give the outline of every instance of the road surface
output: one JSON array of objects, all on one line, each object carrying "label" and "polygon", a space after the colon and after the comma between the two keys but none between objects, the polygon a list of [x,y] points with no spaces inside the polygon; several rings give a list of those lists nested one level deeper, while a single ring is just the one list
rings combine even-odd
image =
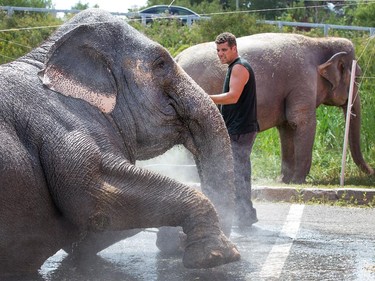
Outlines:
[{"label": "road surface", "polygon": [[360,281],[375,280],[375,208],[359,208],[337,207],[322,205],[304,205],[285,203],[255,202],[258,213],[259,222],[249,229],[244,231],[234,228],[231,239],[238,247],[242,256],[241,261],[217,267],[212,269],[194,270],[183,268],[181,256],[163,256],[155,246],[156,230],[151,229],[113,245],[99,253],[98,257],[83,268],[71,263],[65,252],[60,251],[46,261],[40,271],[40,280],[57,281],[115,281],[119,280],[130,281],[240,281],[305,280]]}]

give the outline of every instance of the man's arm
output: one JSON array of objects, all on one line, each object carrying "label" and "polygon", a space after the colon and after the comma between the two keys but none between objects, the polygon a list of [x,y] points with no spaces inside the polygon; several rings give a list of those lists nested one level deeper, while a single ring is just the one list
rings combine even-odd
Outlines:
[{"label": "man's arm", "polygon": [[215,104],[233,104],[237,103],[240,97],[244,87],[246,84],[248,80],[250,75],[248,71],[243,65],[237,64],[233,67],[231,74],[229,87],[229,91],[228,92],[215,95],[210,95],[211,99],[213,100]]}]

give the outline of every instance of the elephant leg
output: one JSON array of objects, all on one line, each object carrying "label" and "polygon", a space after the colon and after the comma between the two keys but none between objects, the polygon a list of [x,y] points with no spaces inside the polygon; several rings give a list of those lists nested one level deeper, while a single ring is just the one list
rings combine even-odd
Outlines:
[{"label": "elephant leg", "polygon": [[283,141],[290,142],[294,145],[294,167],[292,177],[289,182],[298,183],[304,183],[309,172],[311,167],[312,157],[312,151],[316,128],[316,115],[315,108],[308,104],[303,107],[298,108],[294,108],[294,111],[291,110],[288,115],[289,118],[288,121],[290,128],[291,134],[287,133],[288,137]]},{"label": "elephant leg", "polygon": [[[37,274],[37,271],[46,260],[60,249],[62,244],[70,235],[71,225],[62,223],[61,224],[60,215],[50,197],[50,194],[45,182],[45,175],[40,167],[36,167],[28,151],[19,140],[15,133],[13,133],[4,128],[4,124],[0,120],[0,243],[0,280],[5,280],[1,278],[7,274],[32,275]],[[29,280],[34,280],[31,276]]]},{"label": "elephant leg", "polygon": [[295,167],[294,141],[294,135],[295,131],[289,126],[290,125],[286,123],[277,127],[279,133],[281,145],[281,155],[282,159],[281,168],[281,172],[282,182],[286,183],[290,183],[292,180]]},{"label": "elephant leg", "polygon": [[186,236],[183,232],[181,227],[162,227],[158,229],[156,245],[158,247],[161,252],[168,254],[180,253],[184,251],[186,240]]},{"label": "elephant leg", "polygon": [[292,180],[293,183],[304,183],[309,172],[311,167],[312,159],[312,152],[315,133],[315,121],[312,122],[303,127],[303,129],[297,131],[295,135],[295,168]]},{"label": "elephant leg", "polygon": [[[105,160],[101,161],[103,172],[98,180],[99,184],[94,193],[90,189],[85,193],[81,194],[81,199],[91,203],[86,211],[88,215],[83,218],[76,217],[74,213],[70,213],[66,209],[66,217],[74,221],[80,218],[87,225],[82,232],[90,242],[91,231],[98,233],[102,232],[105,239],[107,231],[152,228],[164,226],[181,226],[186,236],[186,245],[183,260],[184,265],[189,268],[204,268],[216,266],[238,260],[240,256],[235,246],[225,236],[221,230],[218,216],[214,207],[207,197],[198,191],[174,180],[135,166],[119,160],[112,154]],[[88,249],[85,239],[80,239],[76,246],[83,252]],[[91,172],[96,164],[91,161],[86,169]],[[69,204],[70,209],[73,204],[81,205],[80,201],[74,201]],[[84,185],[75,180],[74,183],[80,187]],[[90,230],[89,234],[83,231]]]}]

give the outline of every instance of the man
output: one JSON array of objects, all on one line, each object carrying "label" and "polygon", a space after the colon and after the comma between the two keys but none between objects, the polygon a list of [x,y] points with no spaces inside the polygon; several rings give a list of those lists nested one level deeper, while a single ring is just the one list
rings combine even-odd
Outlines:
[{"label": "man", "polygon": [[251,166],[250,155],[257,132],[259,128],[257,120],[256,103],[256,86],[254,73],[249,63],[244,59],[239,56],[237,48],[236,37],[230,33],[226,32],[217,36],[215,41],[217,49],[217,54],[222,64],[228,64],[228,68],[223,87],[223,93],[210,96],[215,103],[221,105],[221,111],[230,137],[234,160],[234,165],[236,192],[236,215],[239,227],[250,226],[258,221],[256,212],[251,200]]}]

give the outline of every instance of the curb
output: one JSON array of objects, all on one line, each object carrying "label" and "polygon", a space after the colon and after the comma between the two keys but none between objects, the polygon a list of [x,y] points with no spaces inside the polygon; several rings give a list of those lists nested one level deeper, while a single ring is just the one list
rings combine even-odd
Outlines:
[{"label": "curb", "polygon": [[322,203],[335,202],[343,202],[358,205],[375,205],[375,189],[345,188],[325,189],[307,188],[279,187],[253,186],[252,189],[252,199],[268,201],[295,202],[318,202]]}]

